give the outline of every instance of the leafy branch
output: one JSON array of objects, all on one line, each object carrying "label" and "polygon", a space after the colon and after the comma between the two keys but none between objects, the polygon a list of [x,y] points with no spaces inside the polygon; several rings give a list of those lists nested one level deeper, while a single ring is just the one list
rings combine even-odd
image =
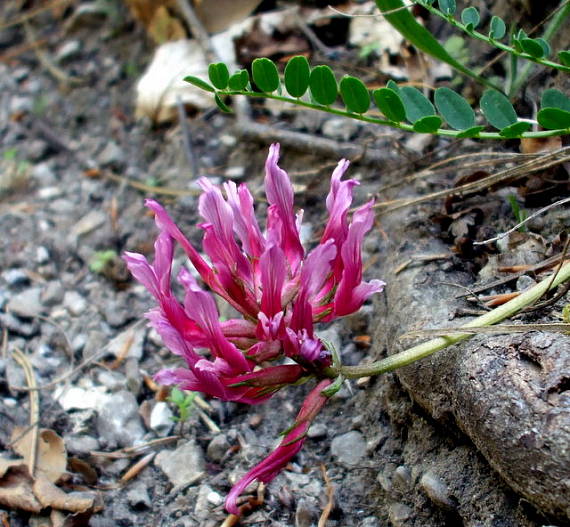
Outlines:
[{"label": "leafy branch", "polygon": [[[258,91],[253,90],[248,70],[239,70],[231,75],[225,63],[209,64],[209,83],[200,78],[189,76],[185,78],[187,82],[212,93],[218,106],[225,112],[231,111],[224,101],[224,97],[239,95],[274,99],[304,107],[379,125],[384,125],[410,132],[427,133],[456,138],[474,138],[487,139],[532,138],[565,135],[570,133],[570,98],[555,88],[546,90],[542,93],[541,108],[537,116],[538,123],[546,130],[540,131],[529,131],[534,121],[518,117],[511,103],[502,92],[492,89],[485,90],[480,102],[481,113],[487,121],[497,132],[484,131],[486,126],[476,124],[476,114],[467,100],[446,86],[434,90],[433,104],[419,89],[409,86],[401,86],[390,80],[385,87],[370,91],[358,77],[345,75],[338,84],[332,68],[323,64],[311,68],[305,56],[297,56],[290,59],[286,65],[282,82],[276,64],[267,58],[255,59],[252,65],[252,79]],[[372,100],[383,116],[369,112]],[[344,109],[333,105],[340,96]],[[442,127],[445,122],[449,127]]]},{"label": "leafy branch", "polygon": [[[506,36],[506,23],[499,17],[494,15],[491,19],[488,34],[481,33],[475,29],[479,26],[481,18],[478,10],[473,6],[465,8],[461,13],[461,22],[454,17],[456,10],[455,0],[438,0],[439,9],[433,6],[435,0],[415,0],[417,4],[422,6],[431,13],[443,19],[454,27],[479,40],[484,41],[490,45],[519,58],[531,61],[544,66],[570,73],[570,50],[559,51],[558,56],[560,64],[545,58],[553,52],[546,38],[531,38],[520,28],[511,38],[512,46],[499,42]],[[551,30],[545,32],[545,36],[559,28],[562,23],[570,14],[570,2],[566,1],[555,16],[550,25]]]}]

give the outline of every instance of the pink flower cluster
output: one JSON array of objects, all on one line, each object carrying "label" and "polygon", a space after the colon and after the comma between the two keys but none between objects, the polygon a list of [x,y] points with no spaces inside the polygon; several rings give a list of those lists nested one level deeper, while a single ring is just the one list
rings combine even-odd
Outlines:
[{"label": "pink flower cluster", "polygon": [[[332,175],[330,190],[326,202],[329,218],[319,244],[307,254],[300,241],[301,211],[295,215],[293,189],[287,173],[278,166],[279,145],[273,144],[267,157],[265,184],[268,206],[265,235],[255,218],[253,198],[246,186],[228,182],[222,185],[226,195],[204,177],[199,181],[204,193],[199,198],[199,211],[204,221],[200,226],[203,231],[203,250],[209,262],[194,248],[157,201],[147,200],[146,205],[153,211],[160,233],[155,243],[155,260],[151,265],[143,255],[127,252],[124,258],[131,272],[155,297],[158,307],[147,314],[150,323],[161,336],[166,346],[185,360],[187,367],[163,370],[155,376],[158,382],[188,390],[199,391],[224,400],[258,404],[283,387],[311,376],[323,379],[322,370],[331,364],[331,354],[314,333],[314,323],[328,321],[357,311],[369,296],[382,290],[384,283],[378,280],[363,283],[361,251],[364,236],[371,228],[374,220],[371,201],[357,209],[349,223],[348,216],[355,180],[340,181],[350,163],[341,160]],[[227,511],[237,513],[236,498],[253,479],[268,482],[301,448],[306,429],[327,398],[321,393],[332,381],[324,378],[308,396],[291,430],[276,451],[246,475],[231,491],[226,502]],[[238,311],[243,317],[220,322],[214,297],[202,288],[188,269],[182,266],[177,277],[185,292],[182,303],[174,296],[171,286],[171,272],[175,241],[181,246],[203,282]]]}]

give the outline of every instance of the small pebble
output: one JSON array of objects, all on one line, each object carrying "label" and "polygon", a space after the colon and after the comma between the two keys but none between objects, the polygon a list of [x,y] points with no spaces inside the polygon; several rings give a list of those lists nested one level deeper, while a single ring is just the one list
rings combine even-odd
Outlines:
[{"label": "small pebble", "polygon": [[407,525],[407,520],[411,517],[413,512],[411,508],[405,504],[399,503],[394,503],[389,506],[388,511],[388,516],[390,520],[394,527],[403,527]]},{"label": "small pebble", "polygon": [[8,302],[6,308],[8,311],[22,318],[32,318],[36,317],[42,313],[43,308],[40,301],[41,289],[40,287],[32,287],[12,297]]},{"label": "small pebble", "polygon": [[397,467],[394,473],[393,478],[393,483],[398,487],[402,489],[407,489],[411,482],[411,473],[409,469],[405,466],[402,465]]},{"label": "small pebble", "polygon": [[225,434],[222,433],[215,436],[209,443],[207,447],[206,454],[209,460],[216,462],[221,462],[230,448],[230,444]]},{"label": "small pebble", "polygon": [[151,412],[150,417],[150,427],[159,437],[166,437],[170,432],[174,424],[173,419],[174,415],[168,404],[165,402],[157,402]]},{"label": "small pebble", "polygon": [[1,276],[5,280],[8,285],[12,286],[27,285],[29,282],[29,277],[24,271],[20,269],[15,268],[13,269],[9,269],[3,272]]},{"label": "small pebble", "polygon": [[356,431],[352,431],[338,436],[333,439],[331,443],[331,454],[335,457],[337,462],[348,465],[356,465],[366,456],[366,442],[362,434]]},{"label": "small pebble", "polygon": [[428,471],[422,475],[419,483],[420,487],[431,500],[435,504],[446,509],[455,509],[455,505],[449,495],[449,491],[445,483],[437,475],[430,471]]},{"label": "small pebble", "polygon": [[65,307],[71,315],[75,316],[79,316],[86,310],[87,306],[87,301],[81,294],[74,290],[65,292],[64,297],[63,303]]}]

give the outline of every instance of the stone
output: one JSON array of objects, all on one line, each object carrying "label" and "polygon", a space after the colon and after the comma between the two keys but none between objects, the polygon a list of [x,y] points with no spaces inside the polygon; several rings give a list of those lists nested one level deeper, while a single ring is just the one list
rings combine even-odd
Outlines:
[{"label": "stone", "polygon": [[131,327],[120,333],[113,339],[109,343],[107,348],[109,353],[113,354],[117,357],[124,357],[125,346],[128,346],[128,350],[127,357],[133,357],[139,360],[142,359],[144,338],[147,330],[143,327]]},{"label": "stone", "polygon": [[65,42],[56,50],[55,55],[56,60],[61,63],[78,57],[81,51],[81,42],[77,40],[70,40]]},{"label": "stone", "polygon": [[148,492],[147,485],[142,481],[137,481],[129,487],[126,493],[126,497],[129,504],[133,509],[139,510],[143,510],[152,508],[152,501]]},{"label": "stone", "polygon": [[366,442],[362,434],[357,431],[350,431],[350,432],[337,436],[331,441],[331,453],[338,463],[345,464],[351,466],[357,465],[366,455]]},{"label": "stone", "polygon": [[8,302],[6,306],[7,311],[23,318],[33,318],[41,315],[43,311],[43,307],[40,300],[41,291],[41,287],[32,287],[21,292],[12,297]]},{"label": "stone", "polygon": [[99,228],[105,224],[108,220],[108,215],[104,212],[97,209],[93,209],[84,216],[75,224],[71,230],[71,238],[82,236]]},{"label": "stone", "polygon": [[322,439],[328,436],[328,428],[325,424],[321,423],[313,423],[310,427],[307,433],[307,436],[312,439]]},{"label": "stone", "polygon": [[435,473],[428,471],[422,475],[419,484],[420,487],[430,499],[433,503],[442,508],[453,510],[456,506],[450,497],[449,491],[445,483]]},{"label": "stone", "polygon": [[132,446],[144,436],[145,431],[140,417],[138,411],[138,404],[133,394],[125,390],[123,390],[109,396],[100,409],[96,423],[98,434],[107,444],[108,448]]},{"label": "stone", "polygon": [[224,174],[226,178],[234,180],[243,178],[245,174],[245,167],[243,166],[234,166],[232,167],[228,167],[225,172],[225,174]]},{"label": "stone", "polygon": [[98,451],[100,447],[99,441],[95,438],[87,435],[71,435],[69,436],[65,436],[65,443],[68,453],[75,455],[83,456],[88,454],[93,451]]},{"label": "stone", "polygon": [[79,316],[86,310],[87,306],[87,302],[85,298],[79,292],[72,290],[65,292],[63,301],[64,307],[68,310],[71,315],[75,316]]},{"label": "stone", "polygon": [[356,135],[360,126],[357,122],[342,118],[338,118],[334,117],[326,120],[322,127],[322,134],[325,136],[338,141],[348,141]]},{"label": "stone", "polygon": [[388,516],[391,522],[394,527],[404,527],[408,525],[407,520],[413,515],[413,510],[408,506],[402,503],[394,503],[389,506],[388,511]]},{"label": "stone", "polygon": [[98,158],[101,165],[105,167],[113,166],[114,167],[120,167],[124,165],[126,157],[124,151],[118,144],[113,141],[109,141],[103,149],[99,154]]},{"label": "stone", "polygon": [[163,437],[167,436],[172,429],[174,424],[173,419],[174,415],[168,404],[166,402],[159,401],[155,405],[150,414],[150,427],[158,436]]},{"label": "stone", "polygon": [[205,463],[203,451],[200,446],[193,440],[180,444],[175,450],[162,450],[156,457],[154,462],[165,474],[169,480],[175,487],[179,487],[192,484],[199,480],[205,470]]},{"label": "stone", "polygon": [[[34,165],[31,172],[32,177],[40,183],[44,185],[48,183],[52,184],[56,183],[57,179],[54,171],[48,163],[49,162],[42,162]],[[41,191],[47,188],[55,188],[53,187],[45,187],[39,190]]]},{"label": "stone", "polygon": [[41,294],[40,299],[43,305],[47,307],[52,307],[61,303],[63,300],[65,292],[62,283],[57,280],[48,282],[44,288]]},{"label": "stone", "polygon": [[29,284],[29,276],[21,269],[17,268],[7,269],[8,270],[3,271],[1,275],[8,285],[13,286],[18,286],[25,285]]},{"label": "stone", "polygon": [[49,262],[50,260],[50,254],[47,248],[43,246],[38,246],[37,248],[36,246],[35,257],[35,261],[39,264],[45,264]]},{"label": "stone", "polygon": [[126,387],[126,377],[121,373],[117,371],[107,370],[102,370],[97,373],[97,378],[100,384],[104,386],[111,392],[117,391]]},{"label": "stone", "polygon": [[393,483],[398,487],[403,490],[408,489],[410,485],[412,477],[411,472],[408,467],[402,465],[397,467],[394,473],[393,478]]},{"label": "stone", "polygon": [[295,513],[295,527],[311,527],[317,517],[317,511],[314,504],[310,501],[306,499],[302,498],[298,501]]},{"label": "stone", "polygon": [[65,411],[74,410],[93,409],[97,409],[105,405],[108,399],[108,395],[94,388],[88,389],[76,386],[72,386],[68,388],[63,387],[55,391],[55,397]]},{"label": "stone", "polygon": [[218,463],[222,461],[231,446],[227,438],[225,433],[216,435],[212,438],[207,447],[206,452],[207,458],[213,461]]}]

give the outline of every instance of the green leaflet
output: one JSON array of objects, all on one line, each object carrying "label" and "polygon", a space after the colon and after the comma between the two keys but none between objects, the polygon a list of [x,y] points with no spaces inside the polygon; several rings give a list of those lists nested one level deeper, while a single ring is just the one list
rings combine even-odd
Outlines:
[{"label": "green leaflet", "polygon": [[349,111],[360,114],[365,112],[369,109],[370,103],[370,95],[367,88],[361,80],[355,77],[349,76],[345,76],[341,79],[340,86],[340,93],[344,103]]},{"label": "green leaflet", "polygon": [[451,89],[446,87],[436,89],[434,96],[434,101],[438,111],[452,128],[459,130],[465,130],[471,128],[475,125],[475,114],[469,103],[461,96]]},{"label": "green leaflet", "polygon": [[253,61],[252,66],[252,73],[253,79],[259,90],[265,93],[270,93],[278,89],[280,83],[278,71],[276,66],[269,58],[258,58]]},{"label": "green leaflet", "polygon": [[486,90],[483,95],[480,102],[480,106],[483,113],[488,122],[494,127],[501,130],[517,122],[517,115],[512,105],[506,96],[495,90]]},{"label": "green leaflet", "polygon": [[235,91],[240,91],[245,90],[249,82],[249,75],[246,69],[241,69],[234,73],[228,80],[228,86],[230,90]]},{"label": "green leaflet", "polygon": [[227,67],[225,63],[219,62],[221,63],[213,63],[209,65],[208,70],[209,79],[212,84],[215,88],[219,90],[223,90],[227,88],[228,84],[229,76],[229,72]]},{"label": "green leaflet", "polygon": [[335,102],[338,94],[338,88],[334,74],[330,67],[325,65],[320,65],[313,68],[310,74],[309,84],[312,97],[318,103],[327,106]]},{"label": "green leaflet", "polygon": [[377,106],[384,116],[390,120],[396,122],[401,122],[406,118],[406,114],[403,102],[398,93],[392,89],[387,87],[374,90],[373,95],[374,100]]},{"label": "green leaflet", "polygon": [[288,62],[284,71],[284,81],[287,92],[293,97],[298,98],[304,95],[309,86],[310,72],[310,66],[305,56],[293,56]]},{"label": "green leaflet", "polygon": [[413,123],[427,116],[432,116],[436,113],[433,104],[416,88],[408,86],[399,87],[399,94],[404,104],[406,113],[406,117],[409,122]]}]

